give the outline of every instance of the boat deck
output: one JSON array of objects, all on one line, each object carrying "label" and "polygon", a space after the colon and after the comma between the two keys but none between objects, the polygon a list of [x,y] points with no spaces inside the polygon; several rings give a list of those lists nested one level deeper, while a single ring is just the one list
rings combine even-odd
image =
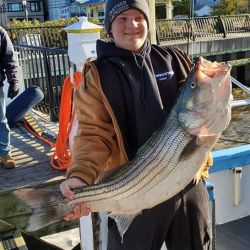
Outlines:
[{"label": "boat deck", "polygon": [[50,165],[50,157],[52,154],[52,148],[41,141],[28,132],[24,127],[20,126],[13,129],[11,133],[12,155],[16,161],[16,168],[8,170],[1,167],[0,170],[0,193],[7,192],[18,189],[18,188],[40,186],[46,186],[54,184],[63,179],[65,175],[65,171],[57,171],[53,169]]},{"label": "boat deck", "polygon": [[217,225],[216,230],[216,250],[249,250],[250,248],[250,216],[248,216],[243,218],[230,222],[220,225]]},{"label": "boat deck", "polygon": [[[210,249],[213,250],[249,250],[250,248],[250,216],[220,225],[216,225],[216,244],[215,249]],[[164,244],[164,246],[160,249],[163,250],[167,250],[167,249]]]},{"label": "boat deck", "polygon": [[[15,197],[12,193],[14,191],[21,188],[57,188],[60,182],[65,179],[65,171],[58,171],[52,168],[50,164],[50,157],[53,153],[53,149],[47,144],[43,142],[34,136],[21,124],[14,128],[11,132],[12,155],[16,161],[16,168],[12,169],[4,169],[0,164],[0,219],[12,225],[24,230],[27,225],[28,218],[31,213],[31,209]],[[32,237],[36,237],[38,239],[56,233],[62,233],[65,231],[71,230],[79,226],[79,221],[69,222],[63,221],[58,222],[32,233]],[[52,133],[58,130],[57,125],[50,123],[50,132]],[[4,229],[4,223],[0,223],[0,236]]]},{"label": "boat deck", "polygon": [[[0,218],[23,229],[27,223],[27,214],[31,213],[30,209],[18,203],[11,194],[11,192],[19,188],[30,187],[38,188],[43,187],[53,187],[58,185],[65,177],[65,171],[58,171],[53,169],[50,165],[50,157],[53,152],[52,148],[32,135],[22,126],[18,126],[12,130],[11,134],[12,154],[16,161],[17,165],[16,169],[7,170],[1,167],[0,168]],[[232,222],[217,226],[216,235],[216,250],[250,250],[250,216]],[[35,232],[34,236],[41,237],[45,235],[49,235],[66,230],[78,227],[79,225],[75,222],[73,223],[63,222],[58,225],[54,225],[50,228],[46,227],[42,232]],[[227,146],[235,146],[233,143],[243,143],[235,140]],[[230,130],[224,136],[224,140],[227,135],[233,136]],[[54,132],[58,129],[56,125],[52,129]],[[223,147],[225,147],[225,142],[222,139]],[[249,141],[244,140],[244,144]],[[246,126],[250,123],[245,122]],[[1,232],[1,224],[0,226],[0,234]]]}]

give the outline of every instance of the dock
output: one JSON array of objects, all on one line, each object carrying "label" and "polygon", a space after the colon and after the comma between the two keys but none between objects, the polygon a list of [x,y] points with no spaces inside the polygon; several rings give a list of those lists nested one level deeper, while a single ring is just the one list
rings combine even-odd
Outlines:
[{"label": "dock", "polygon": [[237,220],[220,225],[217,225],[216,232],[217,232],[216,237],[216,250],[249,250],[250,248],[250,216],[246,216],[248,217],[241,218]]},{"label": "dock", "polygon": [[22,126],[18,126],[11,131],[11,135],[12,155],[16,162],[16,168],[10,170],[8,169],[0,168],[0,190],[1,194],[25,187],[30,187],[47,186],[54,185],[61,181],[65,178],[65,171],[55,171],[50,165],[50,158],[53,152],[53,149],[35,137],[31,134]]},{"label": "dock", "polygon": [[[70,222],[60,221],[35,232],[25,234],[25,229],[28,222],[28,217],[32,210],[24,204],[11,193],[19,188],[58,188],[59,183],[65,179],[65,171],[58,171],[52,168],[50,164],[51,155],[53,154],[53,148],[40,140],[33,135],[20,122],[11,132],[12,154],[16,161],[16,168],[8,170],[0,166],[0,234],[6,230],[6,223],[8,224],[7,228],[12,229],[17,228],[21,231],[25,240],[32,240],[32,244],[37,241],[36,246],[27,249],[45,250],[47,249],[51,250],[58,249],[69,250],[78,249],[80,238],[77,243],[74,236],[79,227],[79,221]],[[250,216],[244,218],[220,225],[216,226],[216,250],[247,250],[250,246],[250,239],[248,233],[250,229]],[[214,149],[227,148],[249,144],[249,110],[245,107],[236,107],[233,112],[233,119],[228,129],[222,134],[221,138]],[[50,130],[52,134],[58,132],[58,124],[51,122],[48,116],[35,112],[43,117],[40,118],[46,128]],[[67,247],[60,245],[65,239],[67,245],[73,244]],[[217,198],[217,206],[219,201]],[[43,247],[37,247],[38,245]]]},{"label": "dock", "polygon": [[[25,231],[28,221],[28,217],[32,210],[24,204],[13,195],[12,192],[21,188],[58,188],[60,182],[65,179],[65,171],[59,171],[52,168],[50,164],[50,159],[54,149],[33,135],[20,123],[20,124],[11,130],[11,135],[12,155],[16,161],[16,168],[12,169],[4,169],[1,165],[0,170],[0,234],[6,230],[6,224],[8,228],[16,228],[21,230],[24,238],[40,241],[38,245],[44,244],[42,249],[62,249],[66,250],[66,248],[60,248],[55,245],[50,245],[46,248],[45,244],[41,238],[44,238],[49,240],[48,235],[58,234],[79,227],[79,221],[70,222],[62,221],[58,222],[32,233],[26,234]],[[58,125],[50,123],[52,130],[56,131]]]}]

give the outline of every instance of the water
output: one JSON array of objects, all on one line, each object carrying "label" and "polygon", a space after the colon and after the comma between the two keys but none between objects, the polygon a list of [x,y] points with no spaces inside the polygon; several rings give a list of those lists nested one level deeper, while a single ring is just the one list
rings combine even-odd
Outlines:
[{"label": "water", "polygon": [[[250,106],[244,106],[240,107],[237,107],[233,108],[232,113],[232,119],[230,123],[228,128],[223,132],[219,140],[216,145],[215,144],[214,150],[218,149],[222,149],[250,144]],[[234,88],[233,91],[234,100],[245,99],[250,99],[250,95],[245,93],[241,89],[237,88]]]}]

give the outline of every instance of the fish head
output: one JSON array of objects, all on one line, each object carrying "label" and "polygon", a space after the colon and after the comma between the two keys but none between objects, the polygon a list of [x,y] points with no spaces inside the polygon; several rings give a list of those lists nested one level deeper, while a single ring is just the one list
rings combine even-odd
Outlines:
[{"label": "fish head", "polygon": [[183,128],[190,134],[200,137],[218,137],[221,133],[228,125],[231,119],[232,88],[230,75],[231,65],[225,63],[211,62],[201,57],[200,57],[198,61],[187,78],[180,95],[179,104],[177,101],[177,109],[179,124]]}]

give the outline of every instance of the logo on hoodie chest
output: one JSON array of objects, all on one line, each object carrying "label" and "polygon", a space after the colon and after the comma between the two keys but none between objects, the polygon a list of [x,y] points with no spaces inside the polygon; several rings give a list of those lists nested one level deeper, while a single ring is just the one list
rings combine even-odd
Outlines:
[{"label": "logo on hoodie chest", "polygon": [[155,75],[157,81],[161,81],[166,80],[172,78],[172,77],[174,74],[174,72],[172,71],[167,71],[165,72],[159,73]]}]

